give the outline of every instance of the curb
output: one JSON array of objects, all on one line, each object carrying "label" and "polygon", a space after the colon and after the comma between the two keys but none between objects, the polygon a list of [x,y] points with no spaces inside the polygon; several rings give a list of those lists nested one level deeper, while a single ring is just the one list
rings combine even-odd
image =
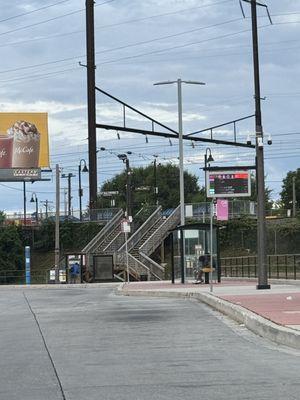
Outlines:
[{"label": "curb", "polygon": [[237,322],[245,325],[249,330],[258,335],[281,345],[287,346],[296,349],[300,350],[300,332],[288,327],[279,325],[255,313],[240,306],[219,298],[207,293],[199,293],[191,292],[185,293],[181,292],[155,291],[144,291],[140,290],[132,291],[125,291],[122,287],[118,287],[117,291],[122,295],[131,296],[161,297],[178,298],[194,298],[208,305],[214,309],[226,315]]}]

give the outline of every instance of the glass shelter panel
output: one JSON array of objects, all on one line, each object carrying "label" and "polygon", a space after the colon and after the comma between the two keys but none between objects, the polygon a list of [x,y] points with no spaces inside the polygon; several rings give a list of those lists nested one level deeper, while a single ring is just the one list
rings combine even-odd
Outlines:
[{"label": "glass shelter panel", "polygon": [[[180,238],[182,233],[183,235],[184,262],[185,280],[194,280],[197,274],[199,263],[199,256],[206,254],[210,254],[211,244],[211,236],[210,229],[206,227],[204,228],[189,228],[182,230],[173,231],[174,266],[175,274],[175,279],[181,278],[181,253]],[[218,249],[217,242],[217,229],[213,228],[212,242],[213,248],[213,257],[215,269],[214,278],[215,279],[217,275],[217,262],[218,258],[217,253]]]}]

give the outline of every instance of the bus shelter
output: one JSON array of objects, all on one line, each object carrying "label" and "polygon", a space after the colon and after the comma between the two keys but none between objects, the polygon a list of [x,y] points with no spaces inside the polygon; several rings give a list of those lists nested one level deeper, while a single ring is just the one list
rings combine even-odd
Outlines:
[{"label": "bus shelter", "polygon": [[[179,226],[171,231],[171,275],[173,285],[176,279],[180,278],[183,285],[186,281],[186,280],[195,279],[195,272],[197,268],[199,257],[202,255],[210,255],[211,247],[211,236],[212,238],[213,260],[212,264],[214,264],[213,279],[221,283],[221,271],[219,245],[219,227],[213,223],[213,230],[211,235],[211,227],[209,223],[194,223]],[[205,271],[205,283],[209,283],[209,274]]]}]

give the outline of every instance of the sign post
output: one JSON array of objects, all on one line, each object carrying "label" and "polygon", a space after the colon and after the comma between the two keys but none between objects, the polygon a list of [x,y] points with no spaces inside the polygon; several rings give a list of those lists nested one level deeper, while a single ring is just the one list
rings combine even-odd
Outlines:
[{"label": "sign post", "polygon": [[130,223],[128,219],[124,218],[121,222],[121,231],[124,233],[125,237],[125,243],[126,261],[127,279],[127,281],[128,285],[130,281],[129,276],[129,263],[128,248],[127,239],[128,235],[126,234],[130,233],[131,229],[130,228]]}]

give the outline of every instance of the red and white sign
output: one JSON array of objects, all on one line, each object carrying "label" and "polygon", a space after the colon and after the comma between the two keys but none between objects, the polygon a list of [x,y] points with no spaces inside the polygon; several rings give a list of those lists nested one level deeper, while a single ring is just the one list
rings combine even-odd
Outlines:
[{"label": "red and white sign", "polygon": [[218,199],[217,202],[217,220],[222,221],[227,221],[228,219],[228,200],[220,199]]},{"label": "red and white sign", "polygon": [[130,224],[128,220],[127,219],[123,219],[121,222],[121,232],[124,233],[130,233],[131,229],[130,228]]}]

